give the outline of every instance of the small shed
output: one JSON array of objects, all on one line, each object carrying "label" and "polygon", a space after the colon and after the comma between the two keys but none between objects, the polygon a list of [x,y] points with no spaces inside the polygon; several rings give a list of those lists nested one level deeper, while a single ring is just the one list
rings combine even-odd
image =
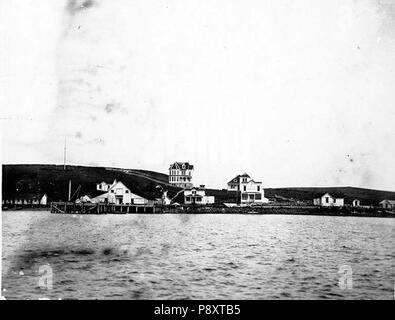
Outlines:
[{"label": "small shed", "polygon": [[386,200],[388,199],[384,200],[379,203],[380,207],[387,209],[395,209],[395,200]]},{"label": "small shed", "polygon": [[316,195],[313,200],[313,204],[317,206],[330,207],[343,207],[344,205],[344,197],[342,194],[338,193],[331,193],[325,192],[327,193]]}]

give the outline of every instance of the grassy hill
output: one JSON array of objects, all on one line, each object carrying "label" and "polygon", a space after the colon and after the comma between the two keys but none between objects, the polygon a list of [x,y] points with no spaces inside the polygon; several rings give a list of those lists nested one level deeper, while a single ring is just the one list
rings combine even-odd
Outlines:
[{"label": "grassy hill", "polygon": [[[79,166],[67,166],[65,171],[62,165],[40,165],[2,165],[2,172],[3,176],[2,187],[3,199],[13,199],[28,194],[47,194],[50,201],[67,200],[69,179],[72,183],[72,195],[81,184],[80,196],[87,194],[93,197],[101,193],[96,190],[96,183],[103,181],[111,184],[115,179],[124,183],[135,193],[148,199],[161,198],[161,192],[157,185],[168,191],[170,197],[175,196],[181,189],[168,185],[168,175],[152,171],[131,169],[97,167]],[[265,196],[271,198],[279,197],[283,199],[303,200],[311,201],[317,193],[331,192],[344,194],[347,204],[354,199],[360,199],[363,205],[376,205],[383,199],[395,199],[395,192],[349,187],[320,187],[318,188],[271,188],[265,189]],[[237,193],[233,193],[222,190],[212,189],[207,189],[206,194],[215,196],[216,203],[231,202],[236,202],[238,198]],[[174,201],[183,202],[182,192]]]},{"label": "grassy hill", "polygon": [[69,179],[72,182],[72,195],[80,184],[81,186],[80,196],[87,194],[93,196],[100,194],[96,189],[96,183],[103,181],[111,184],[115,179],[123,182],[130,188],[132,192],[147,198],[152,199],[161,197],[161,193],[157,186],[160,185],[165,189],[169,191],[170,196],[176,194],[180,189],[168,185],[167,175],[140,170],[133,170],[113,168],[78,166],[67,166],[65,171],[62,166],[56,165],[2,165],[3,183],[3,198],[12,198],[26,194],[39,194],[46,193],[50,201],[67,200]]},{"label": "grassy hill", "polygon": [[331,193],[339,193],[344,195],[346,204],[352,203],[352,200],[357,199],[361,200],[361,205],[378,205],[379,202],[385,199],[395,199],[395,192],[377,190],[360,188],[350,187],[298,187],[296,188],[273,188],[265,189],[265,196],[271,198],[278,196],[283,197],[288,199],[301,200],[311,200],[318,194],[327,192]]},{"label": "grassy hill", "polygon": [[[3,176],[2,187],[3,199],[9,199],[22,198],[27,195],[47,193],[48,201],[62,201],[67,200],[68,196],[69,180],[71,180],[72,186],[72,196],[80,184],[82,186],[78,196],[86,195],[95,196],[103,193],[96,190],[96,184],[104,181],[111,184],[115,179],[124,183],[132,192],[148,199],[161,198],[161,189],[156,187],[160,185],[164,190],[168,190],[168,195],[172,198],[182,189],[168,185],[168,175],[161,173],[151,171],[131,169],[79,166],[66,166],[66,170],[60,165],[36,165],[2,165],[2,172]],[[216,202],[235,202],[237,198],[237,194],[228,192],[221,190],[207,189],[207,194],[216,196]],[[181,193],[173,200],[180,203],[183,203],[183,194]]]}]

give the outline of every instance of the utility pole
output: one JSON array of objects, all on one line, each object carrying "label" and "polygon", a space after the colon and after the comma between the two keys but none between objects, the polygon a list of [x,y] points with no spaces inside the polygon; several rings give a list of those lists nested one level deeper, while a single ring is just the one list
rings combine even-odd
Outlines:
[{"label": "utility pole", "polygon": [[68,200],[70,203],[71,197],[71,180],[69,180],[69,185],[68,196]]},{"label": "utility pole", "polygon": [[64,170],[66,170],[66,137],[65,135],[64,144]]}]

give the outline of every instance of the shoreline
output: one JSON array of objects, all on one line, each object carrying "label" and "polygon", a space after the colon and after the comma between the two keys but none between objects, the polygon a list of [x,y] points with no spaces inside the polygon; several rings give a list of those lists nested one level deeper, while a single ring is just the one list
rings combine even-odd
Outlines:
[{"label": "shoreline", "polygon": [[[134,215],[138,214],[157,215],[175,214],[180,215],[203,215],[208,214],[223,215],[276,215],[315,216],[357,217],[395,218],[395,212],[390,212],[375,208],[369,209],[332,208],[322,208],[316,207],[302,208],[294,206],[296,207],[264,207],[254,208],[248,207],[234,208],[202,207],[187,207],[186,210],[182,209],[166,209],[159,212],[151,213],[118,213],[84,214],[89,215]],[[4,210],[3,208],[1,212],[17,212],[22,211],[37,212],[50,212],[50,208],[11,208]],[[63,213],[69,215],[72,213]]]}]

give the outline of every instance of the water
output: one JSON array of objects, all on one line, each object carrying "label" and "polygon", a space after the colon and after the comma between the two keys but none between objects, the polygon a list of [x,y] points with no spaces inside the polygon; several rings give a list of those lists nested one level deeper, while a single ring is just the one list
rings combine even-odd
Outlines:
[{"label": "water", "polygon": [[[45,212],[6,211],[2,213],[3,226],[2,295],[9,299],[36,299],[40,298],[61,299],[394,299],[395,272],[394,219],[376,218],[274,215],[105,215],[101,216],[55,215]],[[352,269],[351,284],[349,275],[345,290],[339,287],[339,269],[344,264]]]}]

